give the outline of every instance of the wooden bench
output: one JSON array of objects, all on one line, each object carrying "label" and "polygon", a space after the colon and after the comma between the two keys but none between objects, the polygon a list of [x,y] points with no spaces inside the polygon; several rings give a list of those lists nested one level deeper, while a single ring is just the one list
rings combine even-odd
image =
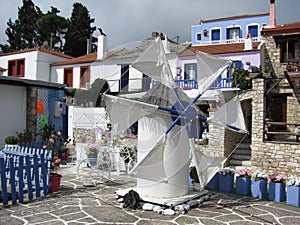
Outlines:
[{"label": "wooden bench", "polygon": [[269,131],[272,125],[273,126],[291,126],[296,127],[300,126],[300,124],[298,123],[279,122],[277,122],[265,121],[267,130],[266,128],[265,134],[268,136],[277,135],[284,135],[295,136],[296,140],[296,142],[299,142],[299,138],[300,134],[299,132],[292,132],[288,130],[284,131],[280,130],[276,131]]}]

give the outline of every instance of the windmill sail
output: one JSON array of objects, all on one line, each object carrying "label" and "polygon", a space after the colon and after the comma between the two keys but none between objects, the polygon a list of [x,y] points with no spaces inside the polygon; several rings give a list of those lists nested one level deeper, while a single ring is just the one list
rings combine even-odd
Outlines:
[{"label": "windmill sail", "polygon": [[147,75],[153,79],[164,85],[165,85],[170,88],[174,88],[178,86],[177,85],[174,80],[172,76],[171,70],[167,60],[163,46],[161,41],[158,37],[153,44],[147,48],[143,54],[137,58],[135,62],[131,66],[138,70]]},{"label": "windmill sail", "polygon": [[127,129],[135,122],[139,119],[154,112],[158,110],[158,106],[136,101],[118,97],[104,94],[104,100],[111,120],[112,128],[113,133],[118,135],[120,134]]},{"label": "windmill sail", "polygon": [[237,96],[233,98],[229,101],[230,102],[225,103],[221,108],[216,111],[212,117],[207,120],[209,122],[214,123],[221,126],[226,127],[226,128],[236,132],[244,133],[248,133],[247,128],[246,130],[245,122],[240,102]]},{"label": "windmill sail", "polygon": [[231,62],[232,61],[219,58],[212,55],[207,54],[203,52],[197,52],[196,58],[197,58],[198,83],[199,89],[201,93],[208,89],[211,84],[220,76],[231,63]]}]

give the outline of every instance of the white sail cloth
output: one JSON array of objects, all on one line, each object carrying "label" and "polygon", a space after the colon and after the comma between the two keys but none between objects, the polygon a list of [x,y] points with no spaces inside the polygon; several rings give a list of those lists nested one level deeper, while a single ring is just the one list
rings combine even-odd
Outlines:
[{"label": "white sail cloth", "polygon": [[197,75],[198,81],[198,88],[201,93],[204,93],[209,87],[225,70],[228,66],[230,66],[231,62],[230,60],[222,59],[218,57],[202,52],[198,51],[196,56],[197,60],[197,65],[198,77]]},{"label": "white sail cloth", "polygon": [[244,133],[248,133],[247,128],[246,130],[245,122],[240,102],[237,96],[233,98],[228,102],[222,106],[214,113],[212,117],[208,118],[207,121],[209,123],[213,123],[219,125],[236,132]]},{"label": "white sail cloth", "polygon": [[103,95],[105,103],[107,107],[108,113],[109,113],[112,126],[112,130],[113,134],[118,135],[119,135],[124,131],[127,129],[135,122],[139,119],[145,116],[153,113],[158,110],[158,106],[141,102],[136,101],[109,95],[104,94],[106,95]]},{"label": "white sail cloth", "polygon": [[172,74],[168,61],[165,54],[164,48],[160,39],[161,38],[157,38],[153,44],[148,47],[142,55],[138,57],[136,61],[131,66],[143,73],[162,84],[168,87],[173,89],[173,88],[177,87],[177,85],[174,80]]}]

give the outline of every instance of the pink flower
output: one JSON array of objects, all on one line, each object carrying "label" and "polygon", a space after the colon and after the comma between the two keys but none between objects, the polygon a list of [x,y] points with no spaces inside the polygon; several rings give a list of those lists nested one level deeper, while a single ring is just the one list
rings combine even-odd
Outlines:
[{"label": "pink flower", "polygon": [[50,137],[53,138],[56,136],[53,134],[52,133]]},{"label": "pink flower", "polygon": [[57,162],[57,164],[61,162],[61,160],[60,159],[56,159],[55,162],[56,164]]},{"label": "pink flower", "polygon": [[48,147],[45,145],[43,145],[42,148],[45,149]]},{"label": "pink flower", "polygon": [[52,143],[54,143],[54,139],[53,138],[49,138],[49,142]]},{"label": "pink flower", "polygon": [[62,134],[59,130],[57,133],[58,136],[61,136]]}]

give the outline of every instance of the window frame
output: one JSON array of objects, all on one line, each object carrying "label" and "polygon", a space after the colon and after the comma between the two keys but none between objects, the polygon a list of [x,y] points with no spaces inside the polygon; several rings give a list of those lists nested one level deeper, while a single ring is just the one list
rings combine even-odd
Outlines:
[{"label": "window frame", "polygon": [[80,69],[80,78],[79,85],[80,83],[80,88],[86,88],[86,84],[89,83],[90,83],[90,66],[81,66]]},{"label": "window frame", "polygon": [[[70,68],[64,68],[64,72],[63,83],[67,85],[67,87],[73,87],[73,67],[68,67]],[[71,71],[71,76],[72,78],[70,82],[67,76],[66,78],[66,75],[68,75],[67,72]],[[71,82],[71,86],[70,84]]]},{"label": "window frame", "polygon": [[22,58],[18,59],[8,60],[8,76],[17,77],[25,77],[25,58]]}]

